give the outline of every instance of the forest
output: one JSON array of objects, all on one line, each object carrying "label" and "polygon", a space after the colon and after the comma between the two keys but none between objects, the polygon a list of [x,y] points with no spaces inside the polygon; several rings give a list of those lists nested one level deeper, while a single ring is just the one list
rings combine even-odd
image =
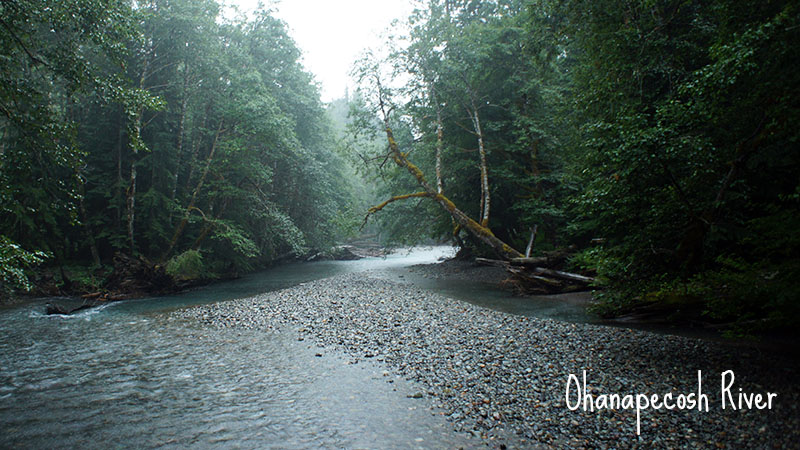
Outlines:
[{"label": "forest", "polygon": [[59,268],[53,272],[58,284],[79,283],[88,289],[101,287],[117,257],[140,258],[165,267],[168,274],[183,279],[243,273],[280,259],[330,244],[339,234],[353,196],[344,160],[333,150],[333,134],[316,86],[299,62],[300,51],[289,37],[285,25],[265,12],[250,20],[226,21],[220,15],[221,7],[216,1],[16,1],[3,3],[2,132],[2,197],[3,281],[6,286],[29,287],[25,268],[38,263]]},{"label": "forest", "polygon": [[251,19],[226,19],[215,0],[11,0],[0,3],[0,109],[0,281],[5,293],[50,284],[65,292],[108,288],[116,262],[138,260],[176,280],[231,276],[329,248],[366,226],[380,231],[390,243],[451,240],[471,255],[502,259],[560,251],[568,253],[565,269],[594,276],[598,313],[609,316],[644,307],[748,330],[793,329],[800,315],[800,155],[796,123],[800,122],[800,9],[793,1],[689,0],[419,0],[411,17],[402,19],[383,48],[365,52],[352,71],[359,88],[351,95],[324,105],[313,77],[301,66],[301,51],[268,8]]}]

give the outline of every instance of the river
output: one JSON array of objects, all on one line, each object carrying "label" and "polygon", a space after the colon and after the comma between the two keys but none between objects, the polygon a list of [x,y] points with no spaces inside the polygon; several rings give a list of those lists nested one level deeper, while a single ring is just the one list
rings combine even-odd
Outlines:
[{"label": "river", "polygon": [[[374,362],[351,364],[346,356],[327,350],[319,357],[318,349],[285,333],[221,329],[179,319],[165,312],[188,306],[245,297],[342,273],[376,270],[389,277],[412,278],[408,266],[434,262],[453,251],[444,247],[401,252],[384,258],[285,265],[228,282],[219,283],[179,295],[114,303],[68,316],[44,316],[44,299],[0,310],[0,447],[34,448],[185,447],[309,448],[330,447],[411,448],[472,446],[448,424],[428,400],[415,398],[417,385],[390,375]],[[509,296],[481,283],[450,283],[418,279],[424,286],[476,302],[515,302]]]}]

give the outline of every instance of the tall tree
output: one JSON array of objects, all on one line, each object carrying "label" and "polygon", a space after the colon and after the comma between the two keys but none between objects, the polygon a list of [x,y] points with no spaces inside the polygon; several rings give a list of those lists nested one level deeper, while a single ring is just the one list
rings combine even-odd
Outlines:
[{"label": "tall tree", "polygon": [[3,1],[0,5],[0,42],[2,46],[0,65],[0,207],[3,212],[0,227],[4,245],[45,250],[63,259],[70,239],[69,233],[79,221],[78,202],[82,189],[81,169],[85,156],[76,137],[77,124],[75,120],[82,101],[125,101],[134,95],[121,81],[115,65],[122,61],[125,42],[135,37],[135,25],[131,22],[132,12],[128,2],[113,0],[90,2],[75,0],[44,5],[40,0]]},{"label": "tall tree", "polygon": [[[492,228],[508,242],[523,246],[528,238],[524,231],[538,224],[541,231],[539,235],[555,242],[557,234],[565,235],[563,205],[567,192],[562,186],[564,149],[557,148],[556,135],[565,135],[574,126],[558,118],[565,95],[566,78],[561,75],[567,58],[558,59],[557,43],[546,30],[533,30],[524,2],[451,2],[429,1],[410,17],[409,46],[390,57],[390,65],[408,74],[402,97],[409,99],[400,113],[409,118],[416,140],[410,144],[421,169],[437,173],[437,186],[466,211],[473,211],[479,223],[489,225],[492,210]],[[448,232],[452,218],[442,215],[434,228],[441,234]],[[535,16],[542,23],[546,23],[544,12]]]},{"label": "tall tree", "polygon": [[490,229],[471,218],[457,207],[450,199],[429,184],[423,172],[409,160],[408,153],[401,151],[394,137],[390,117],[396,106],[392,103],[390,92],[382,83],[380,64],[368,59],[362,62],[360,81],[362,89],[373,98],[373,106],[381,116],[389,148],[385,159],[390,159],[399,167],[406,170],[423,190],[419,192],[409,194],[397,195],[370,209],[368,214],[373,214],[381,210],[391,203],[412,198],[430,198],[451,216],[453,220],[478,240],[490,247],[499,255],[504,258],[509,258],[523,256],[519,252],[495,236]]}]

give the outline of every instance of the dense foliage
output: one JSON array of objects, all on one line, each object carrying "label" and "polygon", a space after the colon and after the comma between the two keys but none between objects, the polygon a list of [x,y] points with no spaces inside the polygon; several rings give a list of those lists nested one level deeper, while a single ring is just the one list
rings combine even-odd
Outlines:
[{"label": "dense foliage", "polygon": [[800,79],[797,72],[800,9],[793,2],[713,2],[657,2],[626,5],[579,2],[569,5],[571,33],[580,56],[575,73],[575,101],[585,113],[582,160],[583,193],[576,199],[582,227],[608,239],[597,261],[618,290],[615,302],[627,303],[630,299],[677,301],[680,307],[700,308],[716,319],[770,319],[774,324],[797,319],[800,297],[797,236],[800,159],[797,128],[792,125],[799,117]]},{"label": "dense foliage", "polygon": [[2,55],[0,61],[0,195],[3,277],[4,287],[29,287],[23,269],[49,257],[49,264],[108,267],[117,253],[144,257],[155,263],[164,263],[178,278],[238,272],[331,244],[339,234],[353,196],[344,160],[334,151],[336,141],[313,79],[299,64],[300,52],[281,23],[266,11],[251,20],[224,21],[217,1],[169,0],[73,0],[67,1],[13,0],[0,3]]},{"label": "dense foliage", "polygon": [[[797,227],[800,223],[800,157],[797,128],[799,91],[800,11],[794,2],[688,1],[482,1],[432,0],[421,3],[409,20],[408,42],[384,61],[383,73],[401,74],[402,88],[382,93],[393,98],[394,130],[408,130],[400,146],[431,180],[437,172],[436,155],[440,155],[441,186],[446,195],[475,218],[486,219],[493,233],[522,250],[532,228],[537,230],[536,250],[572,246],[579,251],[572,264],[599,272],[607,313],[657,301],[717,320],[781,325],[797,320],[800,296]],[[447,236],[453,228],[452,218],[435,207],[426,212],[413,205],[392,202],[382,218],[401,234],[415,231],[421,214],[434,221],[434,235]],[[415,191],[414,181],[400,168],[381,165],[389,196]],[[488,172],[488,196],[481,179]]]}]

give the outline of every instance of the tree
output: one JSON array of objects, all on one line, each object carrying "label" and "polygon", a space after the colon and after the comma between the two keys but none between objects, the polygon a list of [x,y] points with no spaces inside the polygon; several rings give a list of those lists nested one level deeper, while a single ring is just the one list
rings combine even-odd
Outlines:
[{"label": "tree", "polygon": [[732,1],[690,2],[572,3],[565,6],[569,20],[570,51],[580,60],[575,73],[578,104],[586,117],[583,174],[587,188],[578,202],[580,214],[589,218],[580,224],[606,238],[601,268],[627,298],[688,297],[713,307],[711,313],[728,319],[762,315],[778,301],[785,307],[798,304],[797,297],[779,292],[798,292],[790,280],[797,272],[796,264],[772,246],[779,241],[783,248],[795,248],[796,243],[785,234],[786,225],[797,222],[797,178],[788,174],[800,163],[793,149],[797,131],[789,125],[798,114],[798,76],[791,63],[797,59],[798,9],[792,2],[753,3]]},{"label": "tree", "polygon": [[[557,236],[566,237],[563,203],[570,192],[565,188],[563,167],[568,151],[559,147],[559,139],[570,137],[575,125],[561,119],[568,81],[564,75],[569,59],[558,57],[561,44],[545,29],[535,29],[523,2],[447,2],[431,1],[411,15],[408,47],[394,52],[388,62],[397,72],[405,72],[404,88],[399,97],[409,99],[394,112],[407,118],[414,138],[408,145],[422,171],[436,173],[436,188],[468,211],[473,211],[481,224],[488,224],[491,216],[492,229],[505,241],[524,246],[528,239],[527,230],[538,225],[540,238],[555,246]],[[450,215],[438,216],[432,228],[438,236],[450,234],[455,223],[457,237],[459,228]],[[402,213],[387,213],[398,222],[409,213],[405,207]],[[546,13],[536,14],[536,25],[547,24]],[[393,192],[404,188],[398,182]]]},{"label": "tree", "polygon": [[381,115],[389,149],[386,158],[391,160],[399,167],[409,172],[423,190],[419,192],[394,196],[380,204],[371,208],[368,215],[376,213],[395,201],[403,200],[411,198],[429,198],[433,200],[452,217],[454,221],[476,238],[490,247],[502,257],[507,258],[523,256],[518,251],[496,237],[490,229],[475,221],[455,206],[452,201],[429,184],[421,170],[409,160],[407,152],[401,152],[393,133],[389,116],[395,107],[381,81],[380,68],[378,64],[366,60],[363,64],[359,81],[363,88],[367,87],[374,98],[374,105]]},{"label": "tree", "polygon": [[[60,258],[65,256],[65,241],[69,241],[69,230],[79,223],[78,205],[82,190],[84,153],[76,138],[77,124],[75,120],[81,101],[124,101],[134,95],[120,80],[115,64],[119,64],[124,54],[124,42],[135,37],[129,2],[112,0],[89,2],[77,0],[45,5],[40,1],[4,1],[0,6],[0,41],[2,48],[0,67],[0,178],[0,233],[7,251],[17,248],[41,249]],[[34,251],[25,254],[36,256],[24,260],[41,259],[42,253]]]}]

